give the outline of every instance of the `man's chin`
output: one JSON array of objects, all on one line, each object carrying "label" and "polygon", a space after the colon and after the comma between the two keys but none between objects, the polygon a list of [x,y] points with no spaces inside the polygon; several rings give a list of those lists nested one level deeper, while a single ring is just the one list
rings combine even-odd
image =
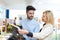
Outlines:
[{"label": "man's chin", "polygon": [[29,18],[31,20],[34,18]]},{"label": "man's chin", "polygon": [[32,18],[27,18],[30,20],[34,19],[31,17]]}]

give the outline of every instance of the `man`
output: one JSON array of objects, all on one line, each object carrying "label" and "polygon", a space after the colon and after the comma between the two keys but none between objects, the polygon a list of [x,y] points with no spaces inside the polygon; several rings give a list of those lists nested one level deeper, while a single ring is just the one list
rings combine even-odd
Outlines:
[{"label": "man", "polygon": [[[22,25],[23,29],[29,30],[28,31],[33,33],[34,32],[39,32],[39,25],[37,21],[35,20],[34,19],[34,12],[36,9],[32,6],[27,6],[26,9],[27,18],[21,21],[20,24]],[[22,35],[27,39],[25,40],[38,40],[36,38],[32,38],[25,36],[27,35]]]}]

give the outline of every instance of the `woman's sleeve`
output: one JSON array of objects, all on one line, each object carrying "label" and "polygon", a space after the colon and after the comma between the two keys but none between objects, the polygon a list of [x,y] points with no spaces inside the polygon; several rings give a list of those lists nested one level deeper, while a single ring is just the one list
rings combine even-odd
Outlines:
[{"label": "woman's sleeve", "polygon": [[42,39],[46,37],[52,33],[53,31],[52,25],[48,25],[45,29],[41,29],[43,30],[39,33],[33,33],[33,37],[37,38]]},{"label": "woman's sleeve", "polygon": [[27,36],[32,37],[33,37],[33,33],[29,32],[27,35]]}]

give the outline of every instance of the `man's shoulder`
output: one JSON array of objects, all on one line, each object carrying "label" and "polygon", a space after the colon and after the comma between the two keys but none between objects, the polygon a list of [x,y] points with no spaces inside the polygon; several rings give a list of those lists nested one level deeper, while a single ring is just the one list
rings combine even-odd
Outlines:
[{"label": "man's shoulder", "polygon": [[35,24],[39,24],[39,22],[35,20],[33,20]]},{"label": "man's shoulder", "polygon": [[36,21],[34,18],[33,21]]}]

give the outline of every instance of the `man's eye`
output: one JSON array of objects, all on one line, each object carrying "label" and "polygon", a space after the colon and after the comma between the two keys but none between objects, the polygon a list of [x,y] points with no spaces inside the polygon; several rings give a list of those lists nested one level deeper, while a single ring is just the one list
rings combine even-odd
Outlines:
[{"label": "man's eye", "polygon": [[31,14],[33,13],[28,13]]}]

